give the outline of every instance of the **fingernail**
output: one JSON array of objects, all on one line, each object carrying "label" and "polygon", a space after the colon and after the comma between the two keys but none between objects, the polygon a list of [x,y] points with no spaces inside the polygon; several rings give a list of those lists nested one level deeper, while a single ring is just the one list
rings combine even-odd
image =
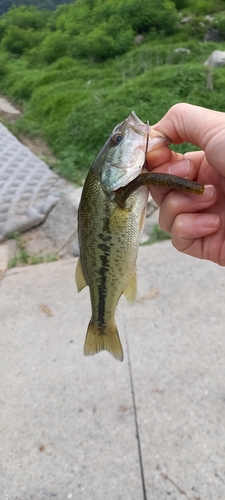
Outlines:
[{"label": "fingernail", "polygon": [[192,198],[196,201],[196,200],[199,202],[207,202],[211,200],[215,194],[215,189],[213,185],[206,185],[204,191],[203,195],[199,196],[200,195],[191,195]]},{"label": "fingernail", "polygon": [[198,216],[197,221],[198,225],[205,228],[215,228],[218,224],[220,220],[219,216],[215,214],[203,214]]},{"label": "fingernail", "polygon": [[191,166],[190,160],[186,159],[188,160],[182,160],[178,161],[170,166],[169,168],[169,172],[170,174],[179,176],[184,177],[188,176],[190,170],[190,166]]}]

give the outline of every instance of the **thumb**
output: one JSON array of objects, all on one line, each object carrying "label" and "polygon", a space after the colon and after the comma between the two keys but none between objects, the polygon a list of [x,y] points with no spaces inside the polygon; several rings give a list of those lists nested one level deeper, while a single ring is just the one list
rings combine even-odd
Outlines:
[{"label": "thumb", "polygon": [[224,138],[225,134],[225,113],[220,112],[184,103],[179,103],[170,108],[166,114],[153,128],[163,133],[174,143],[188,142],[200,147],[205,153],[207,161],[223,175],[225,175],[225,142]]}]

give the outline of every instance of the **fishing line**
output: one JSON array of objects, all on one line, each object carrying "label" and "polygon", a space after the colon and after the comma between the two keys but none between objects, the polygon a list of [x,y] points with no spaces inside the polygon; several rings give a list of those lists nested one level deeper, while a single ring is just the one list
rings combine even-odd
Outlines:
[{"label": "fishing line", "polygon": [[141,476],[141,477],[143,496],[143,500],[147,500],[147,496],[145,480],[142,456],[141,445],[140,438],[138,421],[137,414],[137,409],[136,405],[134,388],[133,377],[132,373],[131,360],[129,348],[128,337],[126,327],[125,319],[124,317],[125,335],[126,345],[127,349],[128,363],[129,375],[131,388],[132,402],[133,402],[134,416],[136,435],[138,451]]},{"label": "fishing line", "polygon": [[147,133],[146,144],[145,159],[146,161],[146,158],[148,150],[149,138],[150,128],[149,121],[147,121]]}]

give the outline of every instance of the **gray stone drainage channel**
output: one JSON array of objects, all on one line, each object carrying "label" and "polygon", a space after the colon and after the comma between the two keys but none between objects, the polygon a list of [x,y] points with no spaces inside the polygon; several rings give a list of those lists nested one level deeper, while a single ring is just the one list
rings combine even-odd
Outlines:
[{"label": "gray stone drainage channel", "polygon": [[25,231],[42,223],[51,209],[57,202],[60,196],[61,191],[66,183],[50,170],[48,166],[25,147],[0,123],[0,242],[4,240],[10,233],[17,231]]}]

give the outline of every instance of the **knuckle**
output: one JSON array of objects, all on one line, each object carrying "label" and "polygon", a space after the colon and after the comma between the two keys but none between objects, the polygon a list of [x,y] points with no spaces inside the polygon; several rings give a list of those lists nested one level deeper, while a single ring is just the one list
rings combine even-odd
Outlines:
[{"label": "knuckle", "polygon": [[172,113],[178,114],[182,113],[187,108],[188,104],[186,103],[178,103],[174,104],[170,109],[169,112],[174,112]]}]

